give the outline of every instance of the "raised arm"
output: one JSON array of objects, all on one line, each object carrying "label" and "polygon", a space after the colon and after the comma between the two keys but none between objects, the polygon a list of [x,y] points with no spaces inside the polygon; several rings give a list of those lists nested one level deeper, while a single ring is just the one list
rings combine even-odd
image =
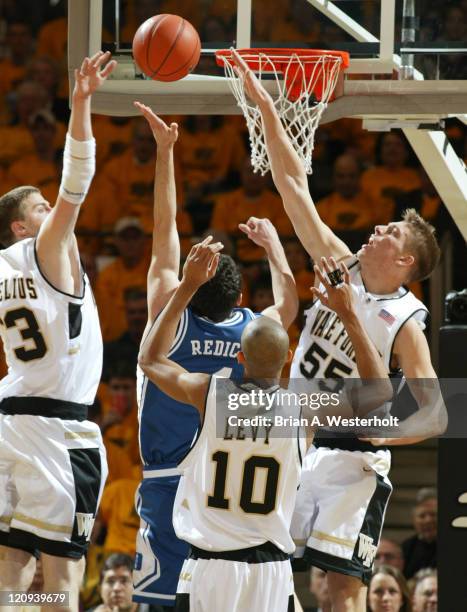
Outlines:
[{"label": "raised arm", "polygon": [[180,245],[176,222],[177,207],[174,164],[174,145],[178,138],[178,127],[175,122],[168,126],[147,106],[135,101],[135,105],[146,119],[151,127],[157,146],[156,166],[154,188],[154,220],[152,242],[152,255],[147,280],[148,308],[148,323],[152,322],[164,307],[172,294],[179,284]]},{"label": "raised arm", "polygon": [[75,70],[75,84],[72,96],[72,107],[67,137],[65,145],[62,178],[58,199],[54,207],[41,226],[37,239],[36,245],[39,264],[44,275],[57,289],[70,294],[81,294],[81,285],[79,257],[74,230],[80,207],[85,198],[95,171],[95,142],[93,138],[91,122],[91,95],[105,81],[116,65],[116,61],[109,61],[110,53],[97,52],[92,58],[85,58],[79,70]]},{"label": "raised arm", "polygon": [[256,244],[264,248],[267,255],[271,273],[274,304],[263,311],[263,315],[272,318],[278,322],[286,329],[290,326],[297,316],[299,304],[295,280],[276,230],[274,226],[269,219],[259,219],[255,217],[251,217],[245,224],[239,224],[239,229],[243,232]]},{"label": "raised arm", "polygon": [[315,262],[322,256],[328,257],[333,256],[338,260],[351,254],[349,248],[321,220],[309,192],[306,174],[298,156],[287,136],[275,109],[273,100],[239,54],[232,50],[240,78],[244,79],[246,93],[258,106],[261,113],[268,157],[270,162],[273,180],[281,196],[286,211],[302,244]]},{"label": "raised arm", "polygon": [[167,304],[148,332],[141,346],[138,358],[138,363],[147,377],[153,382],[165,393],[177,401],[195,406],[202,415],[204,410],[205,400],[209,382],[209,376],[201,373],[190,373],[181,366],[167,357],[175,337],[177,326],[184,311],[199,286],[211,279],[215,274],[219,259],[218,253],[224,246],[219,243],[211,244],[212,237],[210,236],[201,243],[192,248],[185,263],[182,279],[177,288],[170,298]]}]

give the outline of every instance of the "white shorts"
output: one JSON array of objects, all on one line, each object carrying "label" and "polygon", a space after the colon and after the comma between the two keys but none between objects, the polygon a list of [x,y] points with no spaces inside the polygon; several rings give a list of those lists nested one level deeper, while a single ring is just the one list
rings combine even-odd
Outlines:
[{"label": "white shorts", "polygon": [[79,558],[86,552],[107,473],[106,456],[99,427],[90,421],[67,420],[22,414],[0,414],[0,544],[22,549],[37,555],[39,551],[58,556]]},{"label": "white shorts", "polygon": [[220,559],[189,558],[184,562],[178,583],[175,612],[212,612],[216,611],[229,612],[293,612],[294,608],[293,598],[294,586],[290,560],[253,563]]},{"label": "white shorts", "polygon": [[386,509],[392,487],[387,475],[390,468],[390,452],[386,450],[368,452],[312,447],[304,458],[302,476],[291,527],[291,534],[296,546],[295,557],[304,557],[308,562],[324,570],[337,572],[357,577],[366,583],[371,577],[372,567],[382,528]]}]

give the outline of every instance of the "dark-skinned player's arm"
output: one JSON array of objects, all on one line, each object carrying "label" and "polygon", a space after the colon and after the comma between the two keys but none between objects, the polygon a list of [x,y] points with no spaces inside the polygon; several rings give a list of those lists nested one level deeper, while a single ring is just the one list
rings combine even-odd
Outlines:
[{"label": "dark-skinned player's arm", "polygon": [[209,375],[201,373],[191,373],[167,357],[175,337],[177,326],[186,307],[199,287],[215,275],[219,259],[219,252],[224,246],[220,243],[211,243],[212,237],[210,236],[202,242],[196,245],[191,250],[184,265],[182,279],[166,305],[151,327],[142,343],[138,358],[138,363],[145,375],[165,393],[177,401],[193,405],[203,414],[210,379]]},{"label": "dark-skinned player's arm", "polygon": [[269,219],[259,219],[251,216],[245,224],[240,224],[239,229],[246,234],[248,238],[265,250],[270,268],[274,300],[274,304],[262,311],[262,315],[273,319],[279,323],[287,330],[298,314],[299,303],[295,280],[289,265],[281,242],[274,226]]},{"label": "dark-skinned player's arm", "polygon": [[41,270],[52,285],[60,291],[74,295],[81,295],[81,269],[77,244],[74,231],[81,205],[85,198],[95,171],[95,142],[93,137],[91,119],[91,97],[112,72],[116,65],[114,60],[110,61],[110,53],[99,52],[90,58],[85,58],[79,70],[75,70],[75,83],[72,95],[71,113],[65,145],[62,178],[58,197],[54,207],[42,224],[37,237],[36,246],[38,259]]},{"label": "dark-skinned player's arm", "polygon": [[179,285],[180,245],[176,222],[177,207],[174,162],[174,146],[178,138],[178,126],[174,122],[169,126],[147,106],[135,101],[134,104],[145,118],[150,126],[157,145],[154,191],[153,226],[151,260],[147,278],[148,320],[148,328],[167,303],[170,297]]},{"label": "dark-skinned player's arm", "polygon": [[266,146],[271,167],[272,177],[281,197],[286,211],[294,227],[295,232],[302,244],[314,261],[318,261],[322,256],[327,257],[333,256],[337,260],[350,256],[351,252],[347,245],[336,236],[328,226],[324,224],[320,218],[309,192],[307,177],[303,166],[287,135],[277,114],[272,98],[239,54],[232,50],[238,74],[244,81],[246,93],[258,107],[261,113]]}]

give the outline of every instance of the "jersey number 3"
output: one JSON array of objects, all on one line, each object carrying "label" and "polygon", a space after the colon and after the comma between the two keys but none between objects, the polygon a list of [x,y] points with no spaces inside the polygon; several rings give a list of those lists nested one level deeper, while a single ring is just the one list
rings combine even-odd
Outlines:
[{"label": "jersey number 3", "polygon": [[[280,466],[277,460],[273,457],[257,456],[254,455],[244,462],[243,469],[243,477],[239,505],[244,512],[256,514],[268,514],[275,509]],[[217,451],[212,456],[212,460],[217,463],[215,474],[213,495],[208,496],[208,506],[221,509],[228,510],[230,505],[230,500],[225,497],[225,491],[229,457],[229,453],[221,451]],[[254,487],[255,477],[257,469],[263,469],[267,471],[263,497],[261,501],[253,501]]]},{"label": "jersey number 3", "polygon": [[[19,360],[26,362],[41,358],[47,353],[47,347],[44,338],[39,329],[39,326],[33,311],[24,307],[8,311],[4,318],[4,323],[7,328],[17,327],[23,340],[32,342],[30,349],[25,346],[21,346],[14,349],[14,353]],[[26,327],[20,327],[17,323],[23,319],[26,323]]]}]

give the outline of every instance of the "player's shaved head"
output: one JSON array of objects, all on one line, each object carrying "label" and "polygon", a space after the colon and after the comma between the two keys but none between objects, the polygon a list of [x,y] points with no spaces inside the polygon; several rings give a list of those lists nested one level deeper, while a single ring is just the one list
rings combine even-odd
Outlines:
[{"label": "player's shaved head", "polygon": [[245,328],[241,337],[241,349],[245,359],[245,368],[249,376],[267,378],[272,378],[277,376],[280,372],[288,357],[289,343],[289,339],[286,331],[280,324],[265,316],[262,316],[250,322]]}]

